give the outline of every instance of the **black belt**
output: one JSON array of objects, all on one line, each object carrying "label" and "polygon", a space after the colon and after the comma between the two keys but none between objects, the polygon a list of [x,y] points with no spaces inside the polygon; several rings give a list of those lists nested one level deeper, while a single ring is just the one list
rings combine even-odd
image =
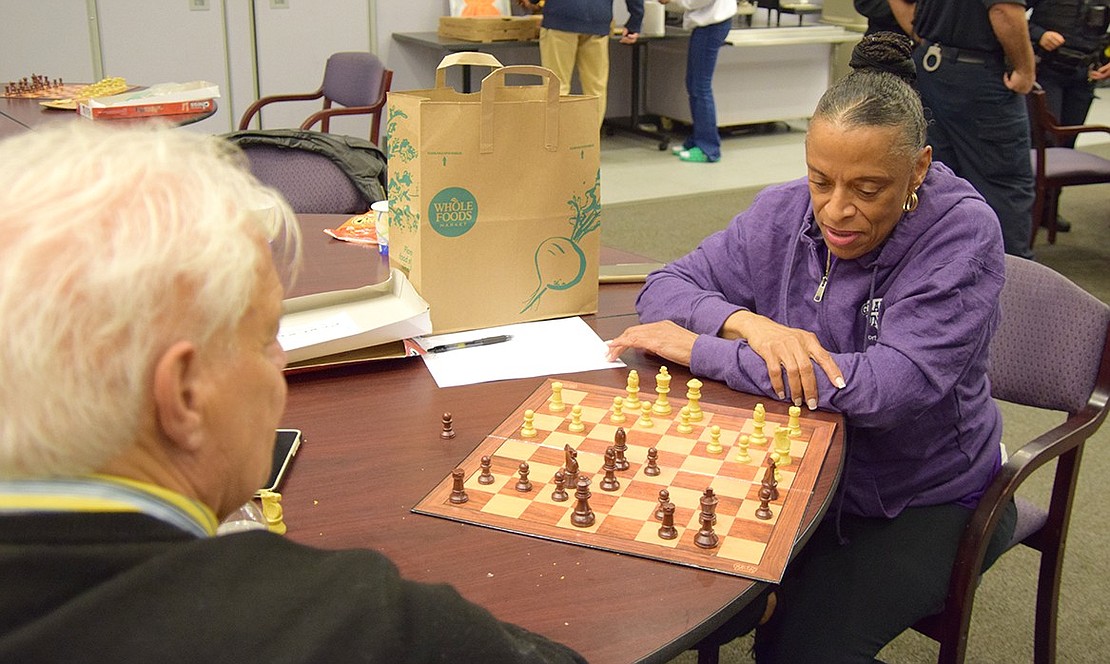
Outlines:
[{"label": "black belt", "polygon": [[998,53],[945,46],[923,40],[922,45],[926,48],[925,58],[932,58],[931,54],[939,53],[940,62],[936,64],[938,65],[946,61],[977,65],[994,64],[1001,65],[1004,57]]}]

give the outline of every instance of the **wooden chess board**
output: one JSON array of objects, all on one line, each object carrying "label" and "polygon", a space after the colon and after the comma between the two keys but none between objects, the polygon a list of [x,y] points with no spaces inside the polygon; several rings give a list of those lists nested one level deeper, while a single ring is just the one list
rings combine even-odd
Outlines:
[{"label": "wooden chess board", "polygon": [[71,83],[64,83],[61,85],[52,85],[38,89],[6,93],[2,96],[9,98],[50,100],[55,99],[65,99],[75,97],[79,91],[88,86],[88,83],[69,84]]},{"label": "wooden chess board", "polygon": [[[791,463],[779,468],[778,498],[769,504],[773,516],[765,521],[754,516],[760,502],[758,495],[776,428],[787,426],[787,417],[767,413],[764,443],[748,445],[749,463],[737,461],[739,436],[753,433],[752,411],[700,402],[703,417],[688,434],[678,433],[679,413],[688,400],[668,397],[672,410],[669,415],[653,415],[651,428],[643,426],[630,409],[623,423],[611,422],[614,396],[628,397],[625,390],[562,380],[563,412],[552,412],[549,407],[553,380],[547,380],[457,466],[464,470],[467,503],[451,504],[452,477],[448,475],[411,511],[526,535],[674,563],[770,582],[780,581],[836,426],[832,423],[800,417],[801,436],[791,440]],[[566,444],[577,450],[580,473],[591,479],[589,503],[597,518],[592,526],[584,528],[569,523],[575,504],[573,486],[566,502],[553,501],[554,474],[564,465]],[[599,489],[606,447],[612,446],[618,426],[626,430],[630,469],[616,473],[621,486],[613,492]],[[714,530],[720,541],[713,549],[698,548],[693,540],[699,529],[700,498],[707,487],[712,487],[719,499]],[[678,538],[666,541],[658,536],[660,521],[655,517],[660,489],[668,489],[675,511]],[[523,493],[515,489],[520,462],[527,461],[533,490]],[[657,448],[660,475],[652,477],[643,473],[649,447]],[[536,437],[526,438],[520,435],[526,409],[535,411]],[[707,451],[712,425],[720,426],[723,451],[715,455]],[[489,454],[494,483],[479,484],[480,459]],[[581,405],[584,432],[570,432],[572,406]],[[639,398],[655,400],[656,393],[640,390]]]}]

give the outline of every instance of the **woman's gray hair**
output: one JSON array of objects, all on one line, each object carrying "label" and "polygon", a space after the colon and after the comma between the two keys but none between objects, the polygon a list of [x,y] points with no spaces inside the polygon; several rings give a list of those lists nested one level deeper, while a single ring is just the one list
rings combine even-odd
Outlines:
[{"label": "woman's gray hair", "polygon": [[153,365],[169,345],[183,338],[205,347],[235,327],[245,313],[269,247],[278,269],[291,275],[299,260],[299,232],[295,215],[278,193],[260,184],[243,166],[242,155],[222,140],[171,128],[117,129],[77,120],[21,135],[0,144],[0,300],[0,477],[68,475],[94,472],[134,442],[150,406]]}]

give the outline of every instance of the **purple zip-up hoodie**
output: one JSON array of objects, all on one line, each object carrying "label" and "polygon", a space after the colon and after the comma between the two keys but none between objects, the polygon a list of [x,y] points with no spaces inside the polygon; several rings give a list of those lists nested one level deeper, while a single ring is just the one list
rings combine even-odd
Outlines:
[{"label": "purple zip-up hoodie", "polygon": [[920,207],[904,215],[881,246],[859,258],[845,261],[832,257],[823,299],[813,300],[826,269],[826,248],[816,225],[805,178],[768,188],[757,196],[751,207],[689,254],[650,276],[636,304],[643,323],[668,319],[699,334],[692,351],[692,373],[724,382],[734,389],[775,399],[764,362],[743,340],[726,340],[716,335],[729,315],[744,308],[791,327],[813,331],[842,371],[847,387],[838,390],[818,367],[819,406],[846,414],[847,460],[841,485],[845,513],[893,518],[906,507],[956,503],[973,507],[1000,466],[1001,418],[987,378],[989,343],[999,320],[999,297],[1004,279],[1004,252],[998,218],[972,186],[938,161],[933,163],[919,192]]}]

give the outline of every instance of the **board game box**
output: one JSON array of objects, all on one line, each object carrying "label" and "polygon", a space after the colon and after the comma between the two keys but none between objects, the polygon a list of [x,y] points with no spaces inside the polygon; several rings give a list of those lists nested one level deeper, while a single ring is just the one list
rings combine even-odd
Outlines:
[{"label": "board game box", "polygon": [[[700,402],[700,382],[688,382],[684,398],[640,390],[632,372],[628,389],[549,379],[459,463],[458,467],[413,508],[414,512],[530,536],[680,564],[770,582],[780,581],[836,426],[831,422],[802,417],[797,409],[791,417]],[[579,475],[589,479],[587,505],[593,516],[590,526],[573,524],[580,509],[577,486],[562,486],[568,463],[577,464]],[[622,437],[626,470],[607,469],[606,452]],[[695,543],[704,528],[705,496],[711,496],[713,546]],[[673,540],[660,537],[664,501],[673,504]],[[774,472],[774,494],[767,486],[769,456],[779,461]],[[773,444],[778,430],[790,453],[779,456]],[[689,411],[700,411],[700,419],[694,420]]]}]

